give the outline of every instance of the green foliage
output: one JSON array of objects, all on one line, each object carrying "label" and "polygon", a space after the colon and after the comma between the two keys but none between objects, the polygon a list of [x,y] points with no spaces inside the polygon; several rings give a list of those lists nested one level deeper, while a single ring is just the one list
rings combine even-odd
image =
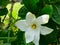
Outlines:
[{"label": "green foliage", "polygon": [[54,31],[50,34],[45,36],[41,35],[41,37],[40,40],[41,38],[40,43],[42,45],[47,45],[51,43],[57,42],[57,30]]},{"label": "green foliage", "polygon": [[[0,37],[8,37],[9,30],[0,30]],[[13,37],[14,35],[12,31],[10,29],[10,37]]]},{"label": "green foliage", "polygon": [[0,0],[0,6],[5,7],[6,7],[6,6],[9,2],[9,0]]},{"label": "green foliage", "polygon": [[[18,19],[18,13],[19,9],[24,5],[20,5],[22,4],[17,2],[15,3],[14,4],[12,14],[12,16],[15,20]],[[9,4],[5,7],[7,7],[8,11],[10,11],[11,5],[12,4]]]},{"label": "green foliage", "polygon": [[[33,13],[39,12],[38,11],[37,2],[38,4],[39,0],[23,0],[23,2],[27,9]],[[28,3],[27,4],[27,2],[28,2]]]},{"label": "green foliage", "polygon": [[60,5],[58,3],[57,5],[53,5],[53,13],[52,17],[53,21],[60,25]]},{"label": "green foliage", "polygon": [[25,45],[24,38],[24,32],[23,32],[19,30],[17,34],[17,36],[16,40],[12,42],[12,45],[17,45],[22,44],[20,45]]},{"label": "green foliage", "polygon": [[[44,35],[41,35],[41,38],[40,38],[40,45],[48,45],[48,44],[57,42],[58,39],[57,38],[58,37],[58,30],[57,30],[57,27],[58,27],[58,29],[60,28],[60,0],[22,0],[22,2],[24,5],[21,5],[22,4],[17,2],[17,3],[14,3],[14,2],[9,2],[9,0],[0,0],[0,37],[8,37],[9,36],[10,37],[16,36],[16,39],[14,41],[11,41],[11,45],[35,45],[31,41],[30,43],[26,44],[26,42],[25,42],[25,36],[24,36],[24,32],[21,31],[19,29],[15,27],[14,23],[15,24],[15,22],[19,19],[20,19],[21,16],[21,19],[25,19],[26,17],[27,12],[32,12],[33,14],[35,14],[36,17],[39,17],[40,15],[42,15],[42,14],[49,14],[50,18],[48,23],[41,26],[45,26],[53,29],[53,32],[47,35],[44,36]],[[12,5],[12,3],[14,3],[12,10],[13,9],[12,12],[10,12],[11,10],[10,9],[11,9],[11,5]],[[6,25],[6,27],[10,27],[6,29],[4,27]],[[8,3],[10,3],[9,5]],[[11,13],[12,15],[10,15]],[[11,33],[9,34],[9,32]],[[5,42],[7,42],[7,40]],[[8,4],[8,7],[7,4]],[[6,6],[7,6],[7,9]],[[10,17],[10,16],[12,16]],[[4,29],[3,28],[4,28]],[[3,30],[2,30],[3,29]]]},{"label": "green foliage", "polygon": [[22,18],[20,19],[25,19],[26,15],[28,11],[28,9],[24,6],[19,10],[18,15],[20,17]]},{"label": "green foliage", "polygon": [[46,39],[47,44],[48,43],[52,43],[57,42],[57,30],[54,30],[53,32],[45,37]]},{"label": "green foliage", "polygon": [[7,8],[4,8],[0,9],[0,16],[7,15],[8,11]]},{"label": "green foliage", "polygon": [[45,3],[48,4],[59,2],[60,2],[60,0],[44,0]]},{"label": "green foliage", "polygon": [[59,2],[60,2],[60,0],[50,0],[50,2],[56,2],[54,3]]},{"label": "green foliage", "polygon": [[41,41],[40,39],[41,45],[47,44],[45,45],[47,45],[51,43],[57,42],[57,40],[58,32],[56,28],[57,24],[58,23],[56,23],[51,19],[48,21],[50,22],[44,25],[41,26],[46,26],[53,29],[53,32],[50,34],[43,36],[45,35],[41,35]]},{"label": "green foliage", "polygon": [[22,5],[19,3],[15,3],[13,8],[12,17],[15,19],[19,18],[18,17],[18,13],[19,9],[24,5]]},{"label": "green foliage", "polygon": [[50,34],[45,36],[41,35],[41,37],[40,40],[41,38],[40,43],[42,45],[47,45],[51,43],[57,42],[57,30],[54,31]]},{"label": "green foliage", "polygon": [[53,12],[53,8],[52,5],[46,5],[42,10],[43,11],[40,13],[44,14],[49,14],[51,16]]}]

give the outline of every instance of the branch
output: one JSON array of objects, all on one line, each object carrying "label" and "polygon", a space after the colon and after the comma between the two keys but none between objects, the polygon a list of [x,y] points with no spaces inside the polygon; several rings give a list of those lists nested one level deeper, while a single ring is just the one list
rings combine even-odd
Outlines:
[{"label": "branch", "polygon": [[7,15],[5,15],[2,21],[3,23]]},{"label": "branch", "polygon": [[5,28],[7,29],[11,26],[12,14],[14,2],[14,0],[12,0],[11,5],[10,13],[9,18],[9,23],[7,27]]}]

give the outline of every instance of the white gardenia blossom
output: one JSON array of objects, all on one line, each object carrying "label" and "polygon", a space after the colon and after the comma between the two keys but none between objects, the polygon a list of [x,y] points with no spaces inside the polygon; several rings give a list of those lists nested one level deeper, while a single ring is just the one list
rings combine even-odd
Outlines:
[{"label": "white gardenia blossom", "polygon": [[22,31],[26,31],[25,32],[26,43],[28,43],[32,41],[35,45],[39,45],[40,35],[40,34],[45,35],[46,35],[52,32],[53,30],[53,29],[43,26],[41,26],[41,24],[45,24],[48,23],[49,17],[49,15],[45,14],[41,16],[40,15],[37,19],[35,16],[35,15],[30,12],[28,12],[26,16],[26,20],[21,20],[17,21],[15,25]]}]

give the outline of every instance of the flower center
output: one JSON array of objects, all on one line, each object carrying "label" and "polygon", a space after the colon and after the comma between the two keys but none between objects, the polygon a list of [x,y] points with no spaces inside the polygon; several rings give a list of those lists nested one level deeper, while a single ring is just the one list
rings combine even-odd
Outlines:
[{"label": "flower center", "polygon": [[32,27],[32,29],[36,29],[36,24],[34,24],[30,27]]}]

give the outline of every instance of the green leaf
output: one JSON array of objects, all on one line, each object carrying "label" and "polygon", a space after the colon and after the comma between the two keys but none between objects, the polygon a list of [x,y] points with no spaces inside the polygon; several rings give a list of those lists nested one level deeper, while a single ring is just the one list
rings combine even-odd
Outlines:
[{"label": "green leaf", "polygon": [[50,14],[48,15],[52,16],[53,9],[52,5],[46,5],[42,10],[43,11],[40,13],[44,14]]},{"label": "green leaf", "polygon": [[9,0],[0,0],[0,6],[5,7],[9,2]]},{"label": "green leaf", "polygon": [[0,16],[7,15],[8,11],[7,8],[2,8],[4,9],[0,9]]},{"label": "green leaf", "polygon": [[43,36],[42,34],[41,37],[40,43],[41,45],[45,45],[46,44],[47,45],[48,44],[57,42],[57,30],[54,30],[51,34]]},{"label": "green leaf", "polygon": [[20,19],[25,19],[26,15],[28,11],[28,9],[24,6],[19,10],[18,15],[20,17],[22,18]]},{"label": "green leaf", "polygon": [[45,4],[50,4],[60,2],[60,0],[44,0]]},{"label": "green leaf", "polygon": [[6,43],[3,45],[12,45],[10,43]]},{"label": "green leaf", "polygon": [[55,29],[52,33],[46,36],[46,40],[48,43],[52,43],[57,42],[57,31]]},{"label": "green leaf", "polygon": [[37,2],[38,4],[39,0],[23,0],[24,5],[28,8],[27,9],[33,13],[36,13],[38,11]]},{"label": "green leaf", "polygon": [[53,3],[60,2],[60,0],[50,0],[50,2],[55,2]]},{"label": "green leaf", "polygon": [[47,35],[46,36],[46,41],[49,43],[53,43],[57,42],[58,33],[56,25],[57,26],[59,24],[55,23],[51,18],[48,23],[47,22],[46,26],[53,29],[53,32]]},{"label": "green leaf", "polygon": [[12,16],[14,19],[18,19],[18,13],[19,9],[24,5],[22,5],[19,3],[15,3],[13,9]]},{"label": "green leaf", "polygon": [[50,1],[52,0],[44,0],[45,4],[50,4]]},{"label": "green leaf", "polygon": [[[53,32],[49,33],[51,34],[45,35],[41,35],[41,41],[40,39],[41,43],[42,43],[48,44],[57,42],[57,40],[58,32],[56,28],[57,25],[51,18],[48,23],[42,26],[45,26],[49,28],[53,29]],[[43,45],[44,45],[45,44],[43,44]]]},{"label": "green leaf", "polygon": [[17,34],[17,37],[15,41],[11,43],[14,45],[25,45],[25,44],[24,40],[25,42],[24,36],[24,32],[23,32],[19,30]]},{"label": "green leaf", "polygon": [[58,24],[60,24],[60,5],[54,5],[53,7],[53,11],[52,20]]}]

